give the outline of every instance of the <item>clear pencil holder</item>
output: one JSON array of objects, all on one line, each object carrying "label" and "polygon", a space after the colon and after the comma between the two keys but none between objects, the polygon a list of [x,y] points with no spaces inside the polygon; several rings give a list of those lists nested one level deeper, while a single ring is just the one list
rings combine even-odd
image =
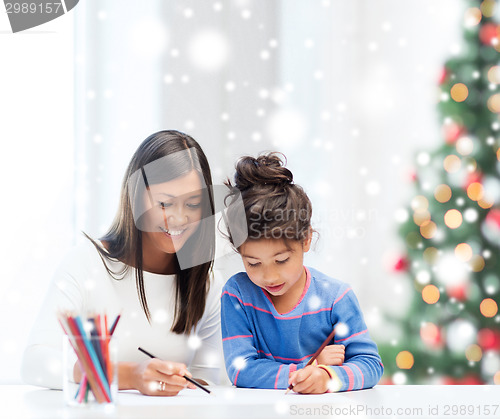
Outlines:
[{"label": "clear pencil holder", "polygon": [[[113,408],[116,402],[118,390],[117,343],[117,338],[101,337],[88,337],[65,335],[63,339],[63,391],[65,403],[70,406],[88,407],[89,406],[109,408]],[[74,378],[75,363],[77,363],[81,373],[81,378],[78,383]]]}]

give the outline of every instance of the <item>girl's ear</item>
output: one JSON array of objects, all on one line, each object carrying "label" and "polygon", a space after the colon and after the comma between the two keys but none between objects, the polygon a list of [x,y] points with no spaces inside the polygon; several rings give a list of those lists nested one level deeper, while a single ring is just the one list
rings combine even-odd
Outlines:
[{"label": "girl's ear", "polygon": [[309,251],[311,246],[312,239],[312,235],[313,231],[311,227],[309,227],[306,239],[303,242],[303,249],[304,253]]}]

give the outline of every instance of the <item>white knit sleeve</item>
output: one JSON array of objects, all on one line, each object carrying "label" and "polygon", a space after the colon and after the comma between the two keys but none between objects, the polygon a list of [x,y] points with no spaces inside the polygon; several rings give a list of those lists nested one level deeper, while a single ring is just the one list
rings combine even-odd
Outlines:
[{"label": "white knit sleeve", "polygon": [[222,276],[219,272],[214,270],[214,275],[208,296],[204,315],[197,326],[193,340],[189,341],[199,346],[191,363],[188,368],[195,378],[200,378],[212,384],[218,384],[226,378],[222,373],[223,358],[221,333],[220,324],[220,296],[223,284]]}]

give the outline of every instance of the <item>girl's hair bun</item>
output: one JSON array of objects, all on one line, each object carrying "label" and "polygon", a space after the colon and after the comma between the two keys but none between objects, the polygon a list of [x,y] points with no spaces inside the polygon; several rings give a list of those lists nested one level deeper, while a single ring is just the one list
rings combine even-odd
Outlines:
[{"label": "girl's hair bun", "polygon": [[242,157],[236,164],[235,185],[238,189],[243,190],[250,187],[266,185],[278,186],[283,187],[287,185],[293,184],[293,175],[291,171],[285,167],[283,160],[279,157],[278,153],[273,152],[263,155],[261,155],[256,158],[249,156]]}]

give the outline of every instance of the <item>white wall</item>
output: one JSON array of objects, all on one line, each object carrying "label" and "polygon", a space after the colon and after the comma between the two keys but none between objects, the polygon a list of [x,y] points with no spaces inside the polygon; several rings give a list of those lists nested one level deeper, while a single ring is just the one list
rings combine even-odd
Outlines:
[{"label": "white wall", "polygon": [[2,236],[0,243],[1,278],[0,283],[0,383],[18,381],[21,356],[28,333],[52,274],[60,260],[62,254],[74,241],[74,189],[73,185],[74,167],[73,22],[70,14],[29,31],[12,34],[6,14],[2,12],[0,16],[0,184],[2,195],[0,213]]}]

